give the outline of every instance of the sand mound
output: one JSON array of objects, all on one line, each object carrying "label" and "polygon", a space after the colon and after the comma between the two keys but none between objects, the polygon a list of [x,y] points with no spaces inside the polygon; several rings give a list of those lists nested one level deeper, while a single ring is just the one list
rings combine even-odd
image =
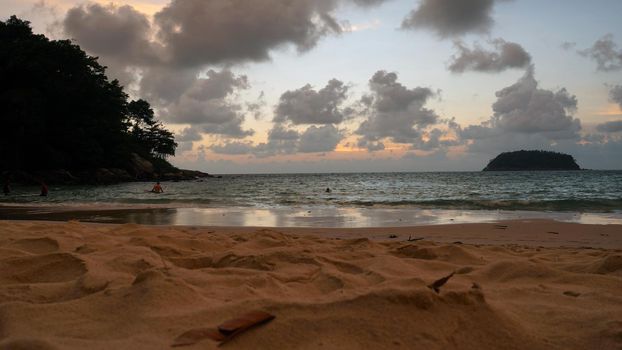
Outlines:
[{"label": "sand mound", "polygon": [[[155,227],[33,223],[0,223],[4,229],[0,236],[0,349],[168,349],[176,337],[192,329],[215,326],[248,311],[259,309],[275,314],[276,320],[236,337],[226,346],[243,349],[357,349],[364,348],[487,349],[611,349],[622,348],[622,296],[621,255],[615,251],[507,246],[475,246],[464,244],[395,241],[382,242],[365,239],[334,239],[288,234],[279,230],[226,230]],[[452,277],[436,292],[427,286],[452,273]],[[203,340],[188,349],[218,348],[212,340]]]},{"label": "sand mound", "polygon": [[613,274],[622,275],[622,255],[612,255],[606,257],[600,261],[595,263],[590,270],[592,273],[603,274]]}]

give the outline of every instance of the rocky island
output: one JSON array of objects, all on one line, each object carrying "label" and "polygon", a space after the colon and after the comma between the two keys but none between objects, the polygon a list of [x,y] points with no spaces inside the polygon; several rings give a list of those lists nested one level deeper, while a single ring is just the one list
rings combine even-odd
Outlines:
[{"label": "rocky island", "polygon": [[563,170],[582,170],[576,162],[573,156],[566,154],[556,152],[537,150],[532,150],[528,151],[522,150],[520,151],[508,152],[500,153],[497,157],[490,161],[483,171],[530,171]]}]

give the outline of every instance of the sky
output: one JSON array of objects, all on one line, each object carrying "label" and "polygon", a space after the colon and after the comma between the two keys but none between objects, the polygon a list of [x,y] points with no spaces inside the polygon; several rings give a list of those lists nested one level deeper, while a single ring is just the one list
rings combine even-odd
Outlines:
[{"label": "sky", "polygon": [[120,81],[132,98],[149,100],[163,124],[176,133],[177,155],[170,159],[176,166],[216,173],[370,172],[411,171],[478,171],[500,152],[524,149],[544,149],[572,154],[584,169],[622,169],[622,27],[619,23],[622,0],[307,0],[138,0],[85,2],[66,0],[0,0],[0,17],[3,21],[13,14],[32,23],[34,31],[55,39],[71,39],[106,66],[109,77]]}]

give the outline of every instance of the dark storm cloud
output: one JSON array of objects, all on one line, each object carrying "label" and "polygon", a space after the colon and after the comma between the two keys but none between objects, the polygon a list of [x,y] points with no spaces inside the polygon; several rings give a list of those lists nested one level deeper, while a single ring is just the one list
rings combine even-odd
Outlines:
[{"label": "dark storm cloud", "polygon": [[593,44],[591,48],[579,51],[580,54],[593,60],[597,63],[597,70],[606,72],[618,70],[622,69],[622,49],[618,49],[617,44],[613,41],[613,37],[611,34],[607,34]]},{"label": "dark storm cloud", "polygon": [[450,71],[456,73],[462,73],[469,70],[481,72],[499,72],[513,68],[525,68],[529,66],[531,62],[531,57],[520,44],[511,42],[507,42],[502,39],[497,39],[490,42],[495,50],[487,50],[476,44],[472,49],[468,47],[461,41],[456,41],[455,46],[459,53],[452,56],[449,67]]},{"label": "dark storm cloud", "polygon": [[495,4],[504,0],[422,0],[417,8],[412,11],[404,20],[402,24],[402,28],[407,29],[427,29],[433,31],[439,36],[443,38],[462,35],[468,33],[487,33],[493,24],[492,12]]},{"label": "dark storm cloud", "polygon": [[609,96],[611,101],[618,104],[622,110],[622,85],[615,85],[610,91]]},{"label": "dark storm cloud", "polygon": [[340,107],[347,97],[348,87],[342,82],[332,78],[325,87],[317,91],[309,84],[299,89],[291,91],[287,91],[281,95],[279,103],[276,108],[274,122],[282,122],[289,121],[294,124],[337,124],[342,122],[344,118],[344,113]]},{"label": "dark storm cloud", "polygon": [[369,81],[371,93],[361,98],[361,103],[365,108],[364,113],[366,117],[355,133],[361,136],[358,143],[359,147],[365,147],[369,150],[379,150],[384,148],[383,139],[389,139],[396,143],[416,143],[421,138],[423,129],[436,123],[438,118],[435,112],[424,107],[428,100],[436,94],[428,88],[418,87],[409,89],[397,81],[397,74],[384,71],[377,71]]},{"label": "dark storm cloud", "polygon": [[600,132],[607,133],[609,133],[622,132],[622,120],[615,120],[617,121],[612,121],[604,123],[597,125],[596,129]]}]

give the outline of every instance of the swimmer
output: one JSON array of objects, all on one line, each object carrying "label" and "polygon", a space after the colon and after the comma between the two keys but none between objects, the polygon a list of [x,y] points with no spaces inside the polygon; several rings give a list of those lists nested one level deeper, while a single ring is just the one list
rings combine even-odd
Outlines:
[{"label": "swimmer", "polygon": [[162,193],[164,192],[160,184],[160,182],[157,182],[152,189],[151,192],[156,193]]}]

